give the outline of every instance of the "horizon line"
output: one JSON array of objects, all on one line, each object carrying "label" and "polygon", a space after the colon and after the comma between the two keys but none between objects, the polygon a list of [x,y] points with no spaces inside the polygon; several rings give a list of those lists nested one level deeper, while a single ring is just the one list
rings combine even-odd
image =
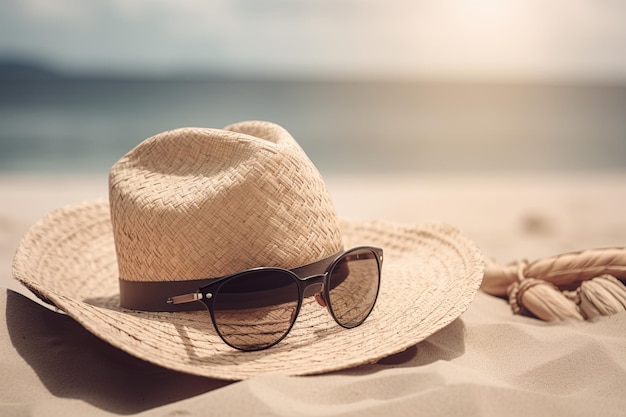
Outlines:
[{"label": "horizon line", "polygon": [[223,68],[195,68],[191,70],[180,69],[161,71],[147,71],[143,69],[81,68],[61,67],[41,59],[0,54],[0,81],[74,80],[79,81],[147,81],[151,82],[184,81],[194,82],[207,81],[236,81],[285,82],[373,83],[467,84],[552,85],[573,85],[626,86],[626,77],[607,76],[553,75],[536,76],[477,73],[464,75],[444,72],[437,75],[429,72],[412,72],[404,71],[383,73],[314,71],[279,71],[263,70],[255,72]]}]

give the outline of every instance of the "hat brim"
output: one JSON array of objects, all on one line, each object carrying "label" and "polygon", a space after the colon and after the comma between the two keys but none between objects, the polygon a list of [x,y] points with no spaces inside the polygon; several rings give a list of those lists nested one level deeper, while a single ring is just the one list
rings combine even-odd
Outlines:
[{"label": "hat brim", "polygon": [[290,334],[273,348],[256,352],[240,352],[224,344],[216,333],[207,311],[168,313],[141,312],[122,309],[119,305],[118,272],[108,201],[95,201],[67,207],[54,211],[34,225],[21,241],[14,259],[13,276],[40,297],[66,313],[95,335],[116,347],[144,360],[181,372],[221,379],[238,380],[264,373],[295,375],[318,374],[370,363],[413,346],[447,325],[465,311],[479,288],[483,275],[483,257],[477,246],[457,229],[444,224],[405,225],[380,221],[341,221],[345,247],[371,245],[383,247],[385,254],[379,299],[371,315],[361,326],[348,330],[337,325],[325,309],[314,303],[305,303]]}]

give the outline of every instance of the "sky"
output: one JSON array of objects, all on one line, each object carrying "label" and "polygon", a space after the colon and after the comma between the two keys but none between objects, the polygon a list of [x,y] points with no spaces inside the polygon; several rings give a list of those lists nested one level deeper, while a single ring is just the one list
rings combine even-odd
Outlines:
[{"label": "sky", "polygon": [[626,80],[626,1],[617,0],[260,0],[1,0],[0,5],[0,57],[17,57],[42,60],[62,69],[81,72],[109,72],[163,75],[175,73],[222,73],[252,75],[409,78]]}]

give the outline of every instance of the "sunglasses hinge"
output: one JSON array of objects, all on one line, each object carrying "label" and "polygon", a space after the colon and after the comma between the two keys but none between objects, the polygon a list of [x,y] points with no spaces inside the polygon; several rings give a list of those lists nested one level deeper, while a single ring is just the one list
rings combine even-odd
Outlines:
[{"label": "sunglasses hinge", "polygon": [[[171,297],[167,299],[167,304],[179,304],[192,302],[202,300],[203,296],[202,292],[195,292],[193,293],[185,294]],[[207,299],[212,298],[212,294],[207,292],[206,297]]]}]

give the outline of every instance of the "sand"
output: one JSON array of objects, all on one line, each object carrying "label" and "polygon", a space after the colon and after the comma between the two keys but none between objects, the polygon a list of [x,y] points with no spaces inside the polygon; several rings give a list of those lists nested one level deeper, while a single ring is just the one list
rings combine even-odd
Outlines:
[{"label": "sand", "polygon": [[[324,415],[331,416],[418,415],[527,415],[545,416],[624,415],[626,403],[622,388],[626,382],[626,313],[592,322],[547,323],[528,317],[514,316],[504,301],[479,292],[468,310],[450,325],[408,351],[373,364],[331,374],[308,377],[265,375],[241,382],[231,383],[181,374],[149,364],[109,346],[65,316],[49,309],[11,278],[10,265],[17,242],[32,223],[54,208],[107,195],[106,176],[46,176],[2,175],[0,181],[0,282],[6,289],[0,295],[6,325],[0,326],[0,415],[70,416],[147,415]],[[502,263],[521,258],[534,259],[567,251],[598,247],[623,246],[626,241],[626,174],[604,173],[533,175],[474,174],[461,175],[325,176],[341,217],[356,218],[382,218],[403,222],[443,221],[457,226],[479,245],[486,256]]]}]

